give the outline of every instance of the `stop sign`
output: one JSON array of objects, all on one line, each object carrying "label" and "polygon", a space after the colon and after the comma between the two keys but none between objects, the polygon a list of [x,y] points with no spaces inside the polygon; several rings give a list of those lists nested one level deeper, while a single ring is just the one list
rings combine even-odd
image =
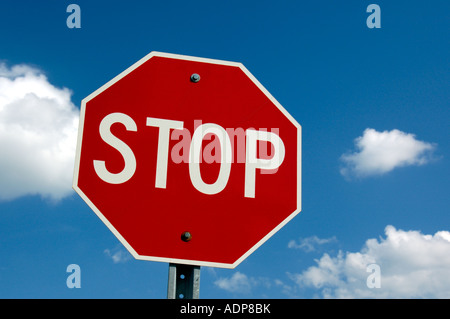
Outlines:
[{"label": "stop sign", "polygon": [[235,267],[298,213],[301,208],[301,127],[242,64],[216,60],[152,52],[107,83],[82,101],[73,186],[76,191],[131,253],[137,259],[229,268]]}]

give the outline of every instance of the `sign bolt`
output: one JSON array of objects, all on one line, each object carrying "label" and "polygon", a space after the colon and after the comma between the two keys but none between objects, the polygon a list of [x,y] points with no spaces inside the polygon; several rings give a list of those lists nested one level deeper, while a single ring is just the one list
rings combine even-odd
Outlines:
[{"label": "sign bolt", "polygon": [[200,80],[200,75],[196,73],[195,73],[191,75],[190,80],[195,83],[199,82]]},{"label": "sign bolt", "polygon": [[184,232],[183,232],[181,236],[181,240],[185,242],[189,242],[192,238],[192,236],[190,232],[186,231]]}]

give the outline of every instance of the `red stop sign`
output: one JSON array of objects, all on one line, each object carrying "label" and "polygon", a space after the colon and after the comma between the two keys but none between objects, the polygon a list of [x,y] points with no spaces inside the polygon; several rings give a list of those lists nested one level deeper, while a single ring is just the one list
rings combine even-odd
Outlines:
[{"label": "red stop sign", "polygon": [[73,187],[136,259],[230,268],[235,267],[301,210],[301,127],[242,64],[238,63],[152,52],[86,98],[82,102]]}]

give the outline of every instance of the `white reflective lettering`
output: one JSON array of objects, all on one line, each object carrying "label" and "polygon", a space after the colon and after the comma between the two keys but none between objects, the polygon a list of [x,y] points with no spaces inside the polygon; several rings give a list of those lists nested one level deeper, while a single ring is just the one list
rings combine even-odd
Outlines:
[{"label": "white reflective lettering", "polygon": [[[219,125],[211,123],[209,123],[198,126],[194,133],[190,147],[189,158],[189,172],[191,181],[194,187],[202,193],[211,195],[221,192],[225,187],[227,185],[231,169],[232,157],[232,153],[231,142],[226,131]],[[203,137],[210,133],[215,134],[220,142],[220,151],[221,155],[220,162],[220,171],[217,179],[213,184],[208,184],[203,181],[200,170],[200,165],[202,154],[202,145]]]},{"label": "white reflective lettering", "polygon": [[101,138],[109,145],[118,150],[124,159],[125,165],[122,171],[118,173],[111,173],[106,168],[105,161],[97,160],[93,161],[95,171],[100,178],[104,181],[111,184],[120,184],[126,182],[134,175],[136,168],[136,159],[133,152],[130,147],[111,133],[111,126],[116,123],[120,123],[124,125],[128,131],[137,131],[137,127],[136,124],[130,116],[122,113],[112,113],[108,115],[101,121],[99,129]]},{"label": "white reflective lettering", "polygon": [[156,172],[155,187],[166,189],[169,147],[170,130],[173,129],[183,130],[183,121],[178,121],[170,120],[147,117],[147,126],[159,127],[159,131],[158,145],[157,160]]},{"label": "white reflective lettering", "polygon": [[[259,131],[251,129],[246,129],[246,153],[245,176],[245,189],[244,196],[250,198],[255,198],[256,168],[268,170],[277,169],[283,162],[285,155],[285,147],[283,142],[279,136],[273,132]],[[264,141],[272,143],[274,150],[272,158],[266,159],[257,158],[257,145],[258,141]]]}]

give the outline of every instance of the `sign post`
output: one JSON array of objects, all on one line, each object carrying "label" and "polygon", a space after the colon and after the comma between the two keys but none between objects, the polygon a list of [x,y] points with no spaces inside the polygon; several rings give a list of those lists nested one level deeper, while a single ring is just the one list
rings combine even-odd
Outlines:
[{"label": "sign post", "polygon": [[199,299],[200,279],[200,266],[177,264],[169,263],[169,273],[168,284],[167,299]]},{"label": "sign post", "polygon": [[74,171],[73,188],[136,259],[170,263],[168,297],[198,298],[200,266],[234,268],[299,213],[301,209],[301,126],[241,63],[155,52],[151,52],[91,94],[82,101]]}]

